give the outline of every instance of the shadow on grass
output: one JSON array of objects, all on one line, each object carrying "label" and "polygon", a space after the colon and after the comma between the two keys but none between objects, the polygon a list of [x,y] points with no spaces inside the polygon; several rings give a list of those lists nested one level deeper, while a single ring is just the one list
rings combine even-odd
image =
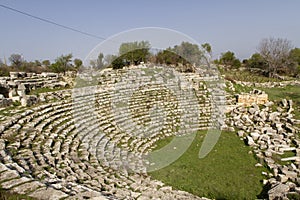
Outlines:
[{"label": "shadow on grass", "polygon": [[259,195],[257,195],[257,198],[260,199],[268,199],[268,192],[271,188],[271,184],[270,185],[269,183],[265,185],[264,184],[263,189]]}]

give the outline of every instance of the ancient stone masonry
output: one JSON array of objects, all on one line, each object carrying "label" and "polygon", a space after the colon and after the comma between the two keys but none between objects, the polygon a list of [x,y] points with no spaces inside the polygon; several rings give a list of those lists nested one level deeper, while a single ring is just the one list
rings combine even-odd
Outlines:
[{"label": "ancient stone masonry", "polygon": [[[143,156],[149,154],[154,147],[155,142],[167,136],[176,135],[184,135],[194,131],[211,127],[212,123],[211,116],[214,110],[210,100],[225,101],[217,95],[211,96],[214,91],[209,92],[204,78],[194,74],[182,74],[188,81],[179,81],[169,73],[160,74],[143,67],[136,67],[136,69],[126,70],[103,70],[96,78],[98,84],[72,90],[60,91],[61,101],[47,102],[47,94],[43,104],[25,109],[2,122],[0,126],[0,184],[2,188],[41,199],[142,199],[204,199],[182,191],[176,190],[159,181],[152,179],[147,173],[147,168],[150,163],[144,162]],[[188,100],[179,92],[196,97]],[[88,77],[92,81],[88,74],[82,74],[80,78]],[[158,67],[153,70],[158,73],[162,68]],[[190,108],[198,108],[197,112],[192,112]],[[189,119],[196,119],[190,121],[183,123]]]},{"label": "ancient stone masonry", "polygon": [[259,105],[264,104],[268,102],[268,95],[262,91],[256,89],[249,93],[238,94],[237,97],[237,104],[239,105],[243,105],[248,106],[254,104],[255,104]]},{"label": "ancient stone masonry", "polygon": [[300,151],[299,128],[300,120],[294,119],[293,110],[293,104],[292,100],[286,101],[288,100],[283,99],[276,109],[271,109],[275,106],[273,102],[267,102],[261,106],[254,103],[250,106],[246,107],[243,105],[237,107],[230,112],[230,118],[227,119],[227,124],[232,127],[238,129],[237,135],[247,143],[247,144],[253,148],[253,152],[258,160],[257,167],[265,165],[271,170],[271,173],[265,172],[266,178],[263,182],[265,185],[269,185],[271,188],[268,193],[269,195],[269,199],[282,199],[286,198],[288,194],[300,194]]},{"label": "ancient stone masonry", "polygon": [[40,74],[20,72],[10,72],[10,77],[0,77],[0,107],[5,107],[12,104],[14,102],[20,102],[24,106],[30,106],[38,102],[38,97],[32,95],[28,95],[30,91],[34,90],[38,88],[56,88],[58,87],[63,88],[71,84],[70,82],[75,73],[69,72],[64,75],[55,73],[48,73],[44,72]]}]

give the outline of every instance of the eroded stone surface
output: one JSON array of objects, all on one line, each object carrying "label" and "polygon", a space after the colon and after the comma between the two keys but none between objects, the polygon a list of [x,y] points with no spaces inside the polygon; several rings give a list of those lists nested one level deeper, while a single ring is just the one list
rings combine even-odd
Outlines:
[{"label": "eroded stone surface", "polygon": [[33,180],[25,177],[22,177],[18,179],[15,179],[1,183],[2,188],[6,189],[10,189],[15,186],[18,185],[19,185],[26,182],[32,181]]},{"label": "eroded stone surface", "polygon": [[53,189],[54,188],[43,188],[35,191],[28,195],[31,197],[42,200],[57,200],[68,197],[69,196],[65,193],[61,191]]}]

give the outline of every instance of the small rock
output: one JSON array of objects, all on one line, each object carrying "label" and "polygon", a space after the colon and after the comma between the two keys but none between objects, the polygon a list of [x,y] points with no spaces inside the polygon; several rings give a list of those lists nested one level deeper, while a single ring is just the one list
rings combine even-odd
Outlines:
[{"label": "small rock", "polygon": [[259,163],[255,164],[255,167],[262,167],[263,165]]},{"label": "small rock", "polygon": [[258,140],[258,139],[260,136],[260,134],[256,132],[251,132],[250,134],[254,141]]},{"label": "small rock", "polygon": [[255,144],[255,143],[252,137],[248,136],[247,135],[246,140],[248,145],[250,146],[254,146]]},{"label": "small rock", "polygon": [[237,133],[239,137],[243,137],[245,132],[243,130],[239,130]]},{"label": "small rock", "polygon": [[288,103],[286,99],[282,99],[281,103],[284,108],[286,108],[288,105]]}]

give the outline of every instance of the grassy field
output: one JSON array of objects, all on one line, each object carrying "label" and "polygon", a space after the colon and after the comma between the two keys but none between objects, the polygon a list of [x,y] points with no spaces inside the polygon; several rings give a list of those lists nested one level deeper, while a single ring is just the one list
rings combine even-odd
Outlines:
[{"label": "grassy field", "polygon": [[[253,155],[249,154],[250,147],[246,146],[243,141],[238,138],[235,133],[229,132],[223,132],[218,142],[212,151],[205,158],[201,159],[198,158],[199,149],[206,133],[205,131],[201,131],[197,135],[189,149],[176,161],[170,165],[162,169],[149,173],[154,178],[160,180],[174,188],[190,192],[198,196],[219,199],[255,199],[263,196],[263,187],[261,180],[265,177],[260,173],[263,171],[267,171],[267,169],[254,167],[257,162]],[[158,146],[166,142],[163,140],[158,142]]]},{"label": "grassy field", "polygon": [[294,103],[294,112],[296,116],[296,118],[300,119],[300,86],[285,86],[287,87],[279,88],[260,88],[260,89],[265,91],[268,95],[270,100],[277,102],[281,101],[284,98],[288,100],[292,99]]},{"label": "grassy field", "polygon": [[[236,81],[251,82],[259,83],[268,82],[279,82],[280,80],[275,78],[271,78],[261,75],[257,73],[244,70],[245,71],[235,70],[237,71],[230,70],[228,71],[223,71],[220,73],[224,74],[227,79],[231,79]],[[291,79],[290,77],[289,79]]]}]

